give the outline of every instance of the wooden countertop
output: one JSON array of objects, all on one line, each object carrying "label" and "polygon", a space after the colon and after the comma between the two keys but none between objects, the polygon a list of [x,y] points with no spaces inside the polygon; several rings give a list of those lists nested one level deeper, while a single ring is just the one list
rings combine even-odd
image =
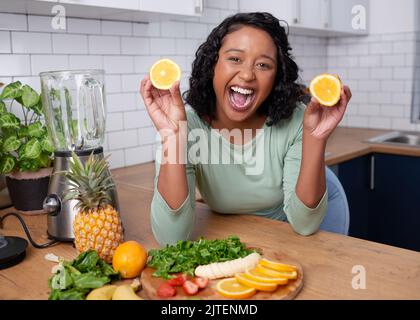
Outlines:
[{"label": "wooden countertop", "polygon": [[369,143],[365,140],[378,136],[391,131],[391,130],[368,129],[362,128],[354,128],[338,127],[330,137],[327,144],[326,153],[326,165],[333,165],[359,157],[371,153],[382,153],[402,155],[413,156],[420,156],[420,148],[416,147],[403,146]]},{"label": "wooden countertop", "polygon": [[[279,257],[285,255],[301,263],[304,270],[304,287],[296,299],[420,299],[420,253],[354,238],[320,231],[309,237],[298,236],[288,224],[255,216],[239,215],[223,215],[212,212],[205,204],[197,202],[195,228],[193,237],[224,238],[231,234],[238,235],[247,245],[261,247],[265,253]],[[150,230],[150,204],[153,192],[154,163],[146,164],[113,170],[114,179],[117,185],[122,217],[126,230],[125,239],[139,241],[148,249],[159,247]],[[47,283],[53,263],[46,261],[43,256],[50,252],[68,259],[74,259],[78,254],[70,243],[62,243],[47,249],[36,249],[29,245],[25,260],[16,266],[0,271],[0,299],[47,299],[49,292]],[[363,139],[385,132],[380,130],[352,129],[339,128],[330,140],[327,151],[332,153],[327,158],[328,164],[338,163],[379,149],[361,142]],[[47,241],[46,232],[46,215],[39,216],[25,216],[25,220],[35,240],[40,243]],[[4,223],[3,235],[13,235],[26,238],[16,218],[10,217]],[[355,266],[362,266],[366,272],[366,289],[352,289],[352,279],[356,274],[352,273]],[[391,147],[382,152],[396,151]],[[11,210],[2,210],[1,215]]]},{"label": "wooden countertop", "polygon": [[[288,224],[255,216],[239,215],[224,215],[213,213],[205,204],[197,202],[194,237],[203,236],[210,239],[224,238],[232,234],[238,235],[247,245],[261,247],[265,253],[280,258],[284,255],[301,263],[304,270],[304,287],[296,299],[420,299],[420,253],[344,236],[320,231],[314,235],[307,237],[296,235]],[[78,254],[71,244],[62,243],[47,249],[36,249],[29,245],[25,260],[16,266],[0,271],[0,299],[47,299],[49,292],[47,281],[51,275],[50,271],[53,264],[44,259],[45,253],[53,253],[68,259],[74,259]],[[138,241],[148,249],[158,247],[150,228],[150,204],[152,197],[152,191],[134,184],[132,178],[125,183],[122,178],[124,171],[120,170],[120,176],[116,178],[123,222],[126,228],[125,239]],[[40,243],[47,241],[46,234],[46,215],[39,216],[26,216],[25,220],[35,240]],[[363,266],[366,272],[366,289],[353,289],[352,280],[355,275],[352,271],[355,266]],[[19,236],[26,238],[17,220],[11,217],[4,222],[3,234]],[[149,172],[150,164],[137,166],[140,175]],[[136,171],[134,167],[126,171],[132,174]],[[11,210],[2,210],[1,215]]]}]

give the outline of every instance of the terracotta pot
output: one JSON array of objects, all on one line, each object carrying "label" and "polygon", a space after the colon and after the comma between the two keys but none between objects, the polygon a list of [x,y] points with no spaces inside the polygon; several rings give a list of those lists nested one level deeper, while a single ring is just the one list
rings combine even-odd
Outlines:
[{"label": "terracotta pot", "polygon": [[50,168],[44,168],[34,172],[19,172],[8,174],[6,176],[6,181],[12,203],[15,208],[23,212],[41,213],[43,209],[43,202],[48,193],[48,187],[50,178],[52,171],[52,167]]}]

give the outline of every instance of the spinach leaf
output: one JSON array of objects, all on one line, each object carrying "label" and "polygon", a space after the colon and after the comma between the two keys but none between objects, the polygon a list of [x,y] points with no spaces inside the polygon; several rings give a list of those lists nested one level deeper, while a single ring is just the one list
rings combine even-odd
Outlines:
[{"label": "spinach leaf", "polygon": [[97,263],[98,263],[99,257],[96,251],[90,250],[79,255],[73,263],[72,266],[79,270],[81,272],[86,272],[89,270],[94,269]]},{"label": "spinach leaf", "polygon": [[237,236],[230,236],[226,239],[207,240],[202,238],[196,241],[179,241],[174,245],[170,246],[168,245],[162,249],[155,249],[149,250],[148,254],[151,258],[148,263],[148,266],[156,269],[152,276],[161,277],[166,279],[170,278],[170,273],[175,273],[182,272],[194,276],[195,268],[199,265],[209,264],[215,262],[221,262],[244,257],[255,251],[246,248],[245,244],[241,242]]},{"label": "spinach leaf", "polygon": [[83,273],[79,275],[74,275],[72,276],[74,283],[75,288],[84,289],[92,289],[101,287],[105,284],[110,282],[110,279],[106,276],[99,276],[97,273],[93,272],[86,272],[88,273]]}]

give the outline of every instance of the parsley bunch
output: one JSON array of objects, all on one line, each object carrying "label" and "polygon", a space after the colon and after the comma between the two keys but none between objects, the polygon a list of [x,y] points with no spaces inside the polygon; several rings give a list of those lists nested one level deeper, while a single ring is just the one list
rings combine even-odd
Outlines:
[{"label": "parsley bunch", "polygon": [[147,266],[157,269],[152,276],[170,279],[170,273],[177,273],[182,272],[194,276],[195,268],[200,265],[204,265],[216,262],[222,262],[244,257],[255,251],[255,250],[246,249],[245,243],[244,245],[237,236],[230,236],[226,239],[218,240],[208,240],[201,238],[196,241],[179,241],[173,246],[168,245],[162,249],[153,249],[148,252],[150,259]]}]

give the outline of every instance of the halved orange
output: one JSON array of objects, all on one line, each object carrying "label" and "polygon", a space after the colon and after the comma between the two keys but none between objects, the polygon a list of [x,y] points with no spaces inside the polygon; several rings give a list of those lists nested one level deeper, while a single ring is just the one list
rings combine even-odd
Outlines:
[{"label": "halved orange", "polygon": [[177,63],[169,59],[160,59],[152,65],[149,73],[150,79],[154,87],[158,89],[166,90],[170,89],[174,82],[179,81],[181,77],[181,69]]},{"label": "halved orange", "polygon": [[217,283],[216,289],[218,293],[227,298],[236,299],[243,299],[248,298],[252,296],[256,293],[256,289],[243,285],[236,280],[237,279],[233,277],[231,278],[227,278],[222,280]]},{"label": "halved orange", "polygon": [[278,271],[268,268],[265,267],[259,264],[258,263],[255,269],[255,270],[266,275],[274,277],[281,277],[289,279],[296,279],[297,277],[297,271],[290,271],[292,272],[284,271]]},{"label": "halved orange", "polygon": [[295,271],[297,270],[296,266],[290,265],[285,264],[273,261],[264,258],[259,261],[259,264],[265,267],[279,271],[288,271],[290,272]]},{"label": "halved orange", "polygon": [[243,285],[263,291],[266,291],[271,292],[277,289],[277,284],[273,283],[268,283],[254,280],[249,276],[243,273],[237,273],[239,274],[235,274],[235,277],[238,282]]},{"label": "halved orange", "polygon": [[251,280],[255,280],[255,281],[267,283],[280,285],[284,285],[288,283],[288,279],[283,277],[275,277],[269,276],[259,272],[254,269],[247,269],[245,273]]},{"label": "halved orange", "polygon": [[340,79],[338,76],[329,74],[322,74],[317,76],[311,81],[309,89],[312,96],[313,96],[318,100],[320,104],[330,107],[336,105],[340,99],[340,96],[342,88],[342,84]]}]

